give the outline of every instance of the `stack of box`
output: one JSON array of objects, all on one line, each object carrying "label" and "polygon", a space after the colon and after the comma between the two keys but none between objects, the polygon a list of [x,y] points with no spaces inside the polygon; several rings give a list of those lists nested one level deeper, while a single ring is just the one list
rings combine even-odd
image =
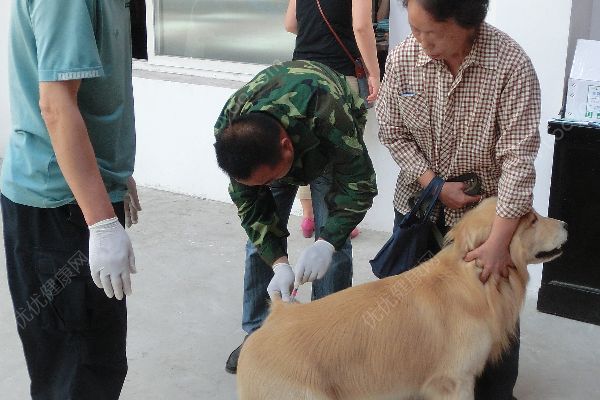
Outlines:
[{"label": "stack of box", "polygon": [[584,121],[600,123],[600,41],[586,40],[578,40],[574,59],[568,84],[566,109],[565,114],[565,119],[576,121]]}]

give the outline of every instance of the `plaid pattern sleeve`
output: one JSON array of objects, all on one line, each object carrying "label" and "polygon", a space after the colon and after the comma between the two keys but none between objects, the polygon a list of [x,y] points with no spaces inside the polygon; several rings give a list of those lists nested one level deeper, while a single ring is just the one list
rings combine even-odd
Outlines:
[{"label": "plaid pattern sleeve", "polygon": [[410,97],[416,95],[411,91],[403,91],[401,80],[398,70],[398,64],[392,61],[407,56],[400,54],[404,47],[396,47],[389,55],[387,64],[389,68],[384,77],[379,93],[376,111],[380,127],[379,134],[379,141],[387,147],[395,161],[400,166],[399,181],[406,186],[413,183],[430,168],[429,163],[415,141],[410,131],[404,124],[402,117],[402,106],[410,101]]},{"label": "plaid pattern sleeve", "polygon": [[534,162],[538,152],[540,141],[538,126],[540,118],[541,101],[539,84],[533,68],[530,62],[525,62],[510,78],[501,95],[499,104],[498,121],[500,136],[496,146],[496,154],[501,166],[501,173],[498,185],[498,197],[497,214],[502,217],[509,218],[514,218],[522,216],[530,210],[532,206],[534,185],[536,176]]},{"label": "plaid pattern sleeve", "polygon": [[[382,84],[377,110],[380,127],[380,140],[389,150],[401,169],[396,188],[394,206],[401,214],[409,211],[407,203],[410,196],[421,188],[415,180],[429,168],[444,179],[471,172],[481,177],[484,197],[499,196],[497,215],[509,218],[520,217],[531,209],[535,179],[534,163],[540,143],[539,130],[541,99],[538,80],[531,61],[517,43],[507,35],[484,22],[470,52],[456,74],[452,75],[443,61],[432,59],[425,54],[414,37],[410,36],[390,53],[386,66],[386,75]],[[467,211],[466,207],[458,210],[445,209],[446,224],[452,225]]]}]

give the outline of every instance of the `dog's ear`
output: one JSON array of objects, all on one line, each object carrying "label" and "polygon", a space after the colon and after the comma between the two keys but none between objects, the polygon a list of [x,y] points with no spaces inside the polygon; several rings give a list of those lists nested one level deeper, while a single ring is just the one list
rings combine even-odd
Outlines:
[{"label": "dog's ear", "polygon": [[496,214],[495,210],[496,208],[497,200],[495,197],[484,200],[476,207],[464,215],[445,236],[444,243],[449,244],[453,243],[462,252],[466,253],[478,247],[486,241],[490,234],[494,219]]}]

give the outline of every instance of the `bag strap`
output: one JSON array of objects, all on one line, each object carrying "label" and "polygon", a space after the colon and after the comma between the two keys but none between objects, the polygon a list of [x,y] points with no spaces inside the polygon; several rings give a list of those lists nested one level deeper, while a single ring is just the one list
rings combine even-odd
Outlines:
[{"label": "bag strap", "polygon": [[431,201],[423,217],[424,220],[429,218],[435,207],[440,193],[445,182],[441,177],[435,176],[421,194],[408,214],[404,218],[401,223],[401,225],[410,224],[416,217],[423,203],[428,200]]},{"label": "bag strap", "polygon": [[344,44],[331,25],[329,21],[325,15],[320,3],[320,0],[316,0],[316,3],[319,10],[323,19],[336,40],[353,64],[357,63],[356,62],[355,59],[347,48]]}]

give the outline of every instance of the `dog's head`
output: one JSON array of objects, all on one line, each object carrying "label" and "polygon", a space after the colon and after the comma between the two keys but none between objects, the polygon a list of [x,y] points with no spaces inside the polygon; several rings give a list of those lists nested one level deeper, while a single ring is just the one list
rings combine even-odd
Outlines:
[{"label": "dog's head", "polygon": [[[521,218],[510,245],[510,254],[516,266],[524,266],[530,264],[546,262],[560,256],[562,247],[567,239],[567,225],[562,221],[541,216],[533,210]],[[476,248],[485,242],[489,236],[496,213],[497,198],[493,197],[485,200],[472,210],[466,213],[464,217],[450,230],[446,237],[446,242],[454,242],[455,246],[464,254]]]},{"label": "dog's head", "polygon": [[544,217],[533,210],[521,218],[520,223],[513,237],[510,247],[511,255],[516,265],[536,264],[550,261],[558,257],[562,254],[562,246],[567,242],[567,224],[560,220]]}]

